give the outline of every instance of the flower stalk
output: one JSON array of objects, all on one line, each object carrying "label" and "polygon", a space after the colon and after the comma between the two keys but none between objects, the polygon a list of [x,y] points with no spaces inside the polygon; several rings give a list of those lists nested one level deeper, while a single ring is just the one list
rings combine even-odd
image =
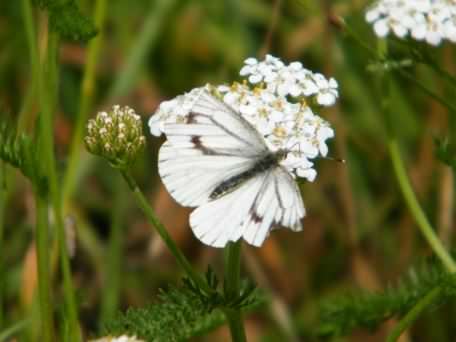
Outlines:
[{"label": "flower stalk", "polygon": [[430,224],[420,205],[412,188],[408,177],[406,173],[405,167],[401,158],[398,145],[396,139],[390,139],[388,146],[390,155],[393,165],[394,170],[400,189],[409,208],[423,235],[430,246],[449,272],[456,272],[456,264],[437,236],[434,230]]},{"label": "flower stalk", "polygon": [[[225,278],[226,284],[225,288],[227,298],[234,300],[240,296],[240,273],[241,251],[241,239],[236,242],[230,242],[225,248]],[[237,342],[242,342],[246,341],[246,336],[241,311],[238,307],[237,309],[227,308],[225,311],[230,330],[232,341]]]},{"label": "flower stalk", "polygon": [[[5,173],[6,169],[4,163],[0,161],[0,279],[5,279],[4,272],[4,258],[3,254],[4,248],[4,227],[5,227],[4,223],[5,217],[4,219],[6,200],[6,186]],[[4,296],[4,282],[0,282],[0,326],[4,326],[4,308],[3,306],[5,301]]]},{"label": "flower stalk", "polygon": [[138,187],[136,182],[128,170],[121,170],[122,176],[128,185],[134,196],[137,203],[146,216],[149,222],[155,229],[171,253],[175,258],[180,267],[184,270],[189,278],[196,283],[199,287],[208,292],[210,291],[209,287],[202,276],[194,270],[190,263],[171,237],[165,227],[160,221],[155,214],[144,195]]},{"label": "flower stalk", "polygon": [[38,290],[40,311],[41,333],[42,333],[41,337],[44,342],[50,342],[55,340],[54,336],[53,301],[51,293],[50,255],[49,232],[48,217],[47,202],[37,194],[35,195],[36,207],[36,249],[37,253],[38,279]]},{"label": "flower stalk", "polygon": [[[436,255],[440,260],[448,272],[452,273],[456,272],[456,264],[433,229],[418,201],[412,187],[402,159],[392,123],[391,114],[391,88],[392,76],[386,73],[382,79],[382,109],[384,113],[387,126],[389,132],[388,143],[388,149],[393,166],[394,173],[398,182],[402,194],[411,213],[421,232],[429,245]],[[427,293],[404,317],[393,329],[387,339],[387,342],[396,341],[409,326],[415,321],[422,311],[433,303],[439,296],[441,292],[440,285]],[[388,46],[385,40],[378,41],[377,55],[381,60],[387,56]]]},{"label": "flower stalk", "polygon": [[57,96],[57,65],[59,38],[58,34],[54,32],[48,32],[48,49],[40,73],[40,96],[41,116],[40,135],[45,172],[48,176],[50,197],[55,219],[55,224],[59,254],[60,265],[63,278],[63,287],[65,306],[65,310],[70,332],[69,340],[75,342],[82,341],[81,331],[79,327],[77,309],[75,300],[66,241],[59,188],[55,156],[54,151],[53,126],[53,113]]}]

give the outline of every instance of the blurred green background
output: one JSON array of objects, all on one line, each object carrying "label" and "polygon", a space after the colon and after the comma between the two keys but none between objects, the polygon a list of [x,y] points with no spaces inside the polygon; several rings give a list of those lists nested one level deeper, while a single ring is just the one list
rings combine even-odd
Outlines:
[{"label": "blurred green background", "polygon": [[[239,80],[238,72],[245,58],[270,53],[288,62],[299,61],[307,68],[337,79],[340,89],[339,105],[319,112],[335,128],[336,136],[330,144],[330,156],[345,159],[345,164],[319,159],[317,181],[301,185],[307,213],[302,234],[286,230],[275,231],[262,248],[243,247],[243,274],[257,282],[269,295],[269,304],[246,317],[246,327],[249,341],[317,341],[318,305],[323,298],[353,288],[380,290],[396,282],[412,263],[431,253],[404,204],[393,173],[386,146],[386,128],[381,109],[382,101],[375,86],[379,75],[366,70],[372,58],[328,19],[342,16],[363,40],[375,47],[376,39],[363,17],[368,1],[246,0],[177,0],[133,1],[119,0],[107,2],[105,22],[101,28],[99,61],[96,65],[94,87],[90,91],[89,117],[113,104],[127,104],[141,114],[148,141],[146,150],[134,167],[135,176],[164,223],[192,261],[203,272],[210,262],[221,276],[222,272],[221,250],[205,247],[194,238],[188,226],[188,210],[175,204],[161,185],[157,172],[157,152],[162,140],[147,133],[147,120],[161,102],[206,83],[219,84]],[[86,336],[97,336],[101,323],[120,310],[153,302],[159,288],[179,281],[181,274],[174,261],[140,212],[119,175],[103,161],[82,153],[74,169],[76,181],[65,204],[68,240],[73,253],[71,260],[81,319]],[[394,84],[391,107],[394,127],[409,174],[421,204],[445,245],[451,247],[454,240],[454,180],[452,172],[435,158],[433,138],[450,134],[454,115],[424,94],[414,84],[398,78]],[[8,173],[4,241],[1,259],[4,266],[0,278],[4,294],[1,330],[19,320],[31,302],[36,283],[34,247],[34,207],[30,184],[12,169]],[[32,132],[37,114],[37,95],[32,86],[32,68],[21,1],[1,1],[0,6],[0,115],[19,122],[21,129]],[[87,60],[88,44],[62,41],[59,52],[58,112],[54,122],[59,169],[65,170],[76,119],[82,102],[81,85]],[[454,302],[425,314],[402,341],[452,341],[456,336],[453,317],[456,313]],[[372,333],[361,330],[333,341],[382,341],[395,322],[389,321]],[[435,91],[454,99],[440,79],[426,67],[412,68],[415,77]],[[447,43],[429,51],[445,70],[453,72],[455,49]],[[39,45],[46,30],[46,15],[35,9],[32,15]],[[220,328],[199,341],[229,340],[228,329]],[[96,1],[82,0],[78,2],[86,16],[93,16]],[[58,272],[54,286],[56,296],[61,295]]]}]

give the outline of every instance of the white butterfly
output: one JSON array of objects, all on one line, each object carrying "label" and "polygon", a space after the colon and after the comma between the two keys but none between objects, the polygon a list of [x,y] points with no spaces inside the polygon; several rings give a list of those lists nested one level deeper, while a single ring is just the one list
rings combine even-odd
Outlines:
[{"label": "white butterfly", "polygon": [[202,90],[186,119],[186,123],[165,123],[164,131],[168,139],[159,150],[159,172],[165,186],[174,199],[183,206],[197,207],[190,215],[190,225],[194,233],[203,243],[215,247],[223,247],[230,241],[237,241],[241,237],[253,246],[261,246],[271,229],[282,226],[291,228],[294,232],[302,230],[301,219],[306,215],[299,189],[291,174],[280,164],[286,156],[286,151],[281,150],[274,152],[268,148],[263,138],[253,126],[226,104],[209,94],[208,90]]}]

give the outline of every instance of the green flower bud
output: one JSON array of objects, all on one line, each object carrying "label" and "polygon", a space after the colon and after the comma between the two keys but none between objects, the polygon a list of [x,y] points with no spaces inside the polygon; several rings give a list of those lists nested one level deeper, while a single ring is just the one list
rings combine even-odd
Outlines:
[{"label": "green flower bud", "polygon": [[135,111],[127,106],[123,107],[116,105],[108,112],[99,112],[94,119],[89,120],[87,127],[87,135],[85,138],[86,149],[91,153],[102,157],[108,160],[113,167],[121,169],[125,169],[131,166],[145,145],[145,138],[142,131],[142,124],[140,116],[135,113]]}]

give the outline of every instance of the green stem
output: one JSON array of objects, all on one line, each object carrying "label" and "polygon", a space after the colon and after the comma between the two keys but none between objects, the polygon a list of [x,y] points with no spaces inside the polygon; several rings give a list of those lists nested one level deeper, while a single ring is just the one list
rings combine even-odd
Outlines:
[{"label": "green stem", "polygon": [[39,60],[36,34],[33,16],[33,11],[31,3],[31,0],[22,0],[21,6],[28,47],[29,53],[29,57],[31,68],[31,81],[23,105],[19,114],[18,124],[18,128],[20,131],[25,129],[29,125],[31,117],[31,109],[36,98],[39,79]]},{"label": "green stem", "polygon": [[427,218],[418,202],[418,201],[412,188],[402,160],[397,142],[395,139],[390,139],[388,147],[394,170],[400,189],[409,208],[423,235],[435,253],[440,259],[449,272],[456,272],[456,264],[444,247],[443,245],[435,233]]},{"label": "green stem", "polygon": [[48,219],[48,211],[47,202],[37,194],[35,194],[36,208],[36,244],[38,271],[38,285],[39,299],[41,331],[43,341],[48,342],[54,341],[53,302],[51,291],[50,258],[49,230]]},{"label": "green stem", "polygon": [[74,296],[74,291],[71,278],[70,265],[67,248],[62,211],[54,149],[53,126],[53,114],[55,103],[57,96],[57,66],[58,46],[59,38],[57,33],[53,32],[49,32],[47,57],[40,76],[41,121],[40,124],[41,131],[40,137],[42,145],[43,157],[43,163],[49,181],[50,195],[54,214],[57,237],[57,242],[59,249],[59,256],[63,279],[63,289],[65,305],[65,312],[71,334],[70,341],[82,341],[81,333],[78,321],[76,304]]},{"label": "green stem", "polygon": [[66,208],[67,202],[74,190],[76,182],[76,172],[78,168],[85,125],[89,114],[92,109],[95,92],[96,72],[97,65],[99,60],[103,37],[103,29],[106,16],[106,0],[97,0],[95,7],[94,20],[95,24],[99,31],[98,35],[89,42],[87,57],[81,88],[79,111],[76,118],[75,129],[71,143],[68,162],[63,180],[62,201],[64,210]]},{"label": "green stem", "polygon": [[102,294],[101,309],[101,317],[100,322],[102,323],[106,322],[112,318],[118,308],[118,304],[120,288],[121,277],[122,243],[122,220],[125,204],[122,184],[123,186],[124,184],[119,176],[116,180],[114,198],[114,204],[112,210],[112,222],[109,243],[108,251],[105,257],[105,278],[104,276],[105,290]]},{"label": "green stem", "polygon": [[412,324],[425,309],[434,302],[440,295],[441,291],[441,287],[437,286],[426,294],[400,321],[394,328],[388,336],[386,340],[388,342],[393,342],[397,341],[404,331],[409,328]]},{"label": "green stem", "polygon": [[150,206],[147,200],[128,171],[124,170],[121,170],[121,174],[127,183],[135,198],[138,204],[145,214],[150,223],[152,224],[178,263],[190,278],[204,290],[208,292],[211,291],[204,279],[204,278],[193,269],[190,263],[171,237],[163,224],[159,220]]},{"label": "green stem", "polygon": [[[5,279],[4,271],[5,267],[4,263],[5,257],[3,253],[4,249],[4,220],[6,194],[6,188],[5,171],[6,171],[4,163],[0,161],[0,279]],[[0,326],[4,326],[5,322],[4,321],[4,280],[0,284]]]},{"label": "green stem", "polygon": [[[231,299],[236,299],[240,294],[240,272],[241,250],[241,240],[236,242],[230,242],[225,248],[225,271],[226,291],[225,295]],[[235,309],[227,308],[225,312],[229,325],[232,341],[238,342],[242,342],[246,341],[246,336],[240,309]]]}]

